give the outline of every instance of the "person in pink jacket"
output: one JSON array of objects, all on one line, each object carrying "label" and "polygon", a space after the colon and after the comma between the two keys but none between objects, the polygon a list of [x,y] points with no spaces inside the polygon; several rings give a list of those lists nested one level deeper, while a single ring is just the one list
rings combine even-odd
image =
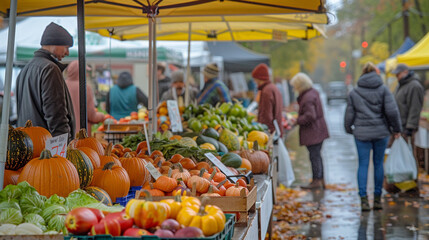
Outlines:
[{"label": "person in pink jacket", "polygon": [[[75,120],[76,129],[77,133],[80,128],[80,120],[79,122],[80,117],[79,104],[79,64],[77,60],[75,60],[68,65],[67,70],[67,75],[66,84],[70,93],[71,99],[73,104],[73,108],[76,121]],[[87,122],[88,128],[88,136],[91,136],[91,128],[92,124],[100,122],[104,120],[104,114],[96,111],[94,100],[94,96],[91,86],[87,85],[87,114],[88,124]]]}]

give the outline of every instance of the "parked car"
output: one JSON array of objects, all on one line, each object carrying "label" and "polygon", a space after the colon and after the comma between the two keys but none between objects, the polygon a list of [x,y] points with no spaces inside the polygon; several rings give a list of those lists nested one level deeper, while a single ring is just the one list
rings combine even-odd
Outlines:
[{"label": "parked car", "polygon": [[329,82],[328,85],[328,91],[327,96],[328,104],[331,100],[338,99],[343,100],[347,100],[348,92],[348,91],[347,87],[345,83],[340,81],[335,81],[333,82]]}]

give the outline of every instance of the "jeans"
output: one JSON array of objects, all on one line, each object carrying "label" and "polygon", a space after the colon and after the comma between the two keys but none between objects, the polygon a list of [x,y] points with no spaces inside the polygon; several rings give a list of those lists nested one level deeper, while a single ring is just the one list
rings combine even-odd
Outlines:
[{"label": "jeans", "polygon": [[367,196],[367,189],[368,169],[370,157],[370,151],[373,150],[374,176],[374,196],[381,196],[384,177],[384,171],[383,167],[385,150],[389,139],[388,137],[382,139],[369,141],[362,141],[355,139],[358,155],[359,161],[358,174],[358,178],[359,196],[363,197]]},{"label": "jeans", "polygon": [[309,150],[309,155],[311,163],[313,176],[313,180],[318,179],[323,179],[323,163],[321,155],[321,150],[323,142],[321,143],[307,146],[308,152]]}]

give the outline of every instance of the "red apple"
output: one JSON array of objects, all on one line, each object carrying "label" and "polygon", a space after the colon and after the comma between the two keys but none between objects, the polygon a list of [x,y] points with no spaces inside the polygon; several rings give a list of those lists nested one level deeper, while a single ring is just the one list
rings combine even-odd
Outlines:
[{"label": "red apple", "polygon": [[98,223],[97,216],[90,210],[88,208],[80,207],[81,208],[76,208],[72,210],[67,214],[65,222],[65,225],[68,231],[73,234],[78,235],[85,235],[91,230],[92,226]]},{"label": "red apple", "polygon": [[130,228],[126,230],[123,234],[123,236],[127,236],[136,237],[147,235],[154,235],[152,234],[146,230],[144,229],[134,228]]},{"label": "red apple", "polygon": [[95,214],[98,220],[99,223],[105,216],[101,210],[99,209],[91,208],[87,208],[90,210]]},{"label": "red apple", "polygon": [[106,220],[113,219],[117,220],[121,227],[121,232],[124,233],[125,231],[133,226],[133,220],[130,216],[125,213],[125,211],[120,211],[122,212],[117,212],[108,214],[105,218]]},{"label": "red apple", "polygon": [[119,222],[115,219],[111,219],[105,220],[107,219],[102,219],[99,223],[95,224],[91,229],[90,235],[111,234],[109,235],[116,236],[120,236],[121,232],[121,230]]}]

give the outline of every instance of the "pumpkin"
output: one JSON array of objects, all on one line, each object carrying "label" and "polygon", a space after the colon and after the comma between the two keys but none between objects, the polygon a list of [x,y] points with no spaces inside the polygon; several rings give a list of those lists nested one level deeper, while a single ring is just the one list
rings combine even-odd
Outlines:
[{"label": "pumpkin", "polygon": [[[143,189],[144,190],[148,190],[150,194],[150,195],[155,196],[165,196],[165,193],[162,191],[158,189],[154,188],[152,183],[150,183],[146,185]],[[146,195],[145,191],[141,191],[140,193],[140,197],[146,197]]]},{"label": "pumpkin", "polygon": [[157,150],[155,150],[155,152],[154,150],[150,156],[152,159],[156,159],[158,157],[163,157],[163,153],[161,151]]},{"label": "pumpkin", "polygon": [[252,166],[249,160],[245,158],[242,158],[242,163],[240,167],[241,168],[247,169],[248,171],[252,171]]},{"label": "pumpkin", "polygon": [[215,186],[211,185],[210,185],[208,190],[207,193],[201,194],[202,197],[206,196],[211,197],[219,197],[222,196],[218,193],[216,192],[219,192],[219,188],[218,190]]},{"label": "pumpkin", "polygon": [[130,179],[125,169],[117,165],[113,162],[109,162],[103,166],[103,168],[96,169],[94,172],[94,178],[91,184],[93,186],[99,187],[103,189],[108,193],[111,198],[113,202],[116,202],[116,198],[123,197],[127,196],[130,188]]},{"label": "pumpkin", "polygon": [[49,198],[51,195],[56,194],[63,197],[67,197],[71,192],[79,188],[79,175],[74,165],[67,159],[57,155],[52,157],[50,151],[45,149],[42,152],[39,158],[36,158],[28,162],[20,174],[18,181],[19,182],[27,181],[30,185],[34,187],[40,195],[43,195]]},{"label": "pumpkin", "polygon": [[201,170],[202,168],[209,169],[211,168],[209,164],[206,162],[199,162],[198,164],[197,162],[195,169],[200,170]]},{"label": "pumpkin", "polygon": [[144,141],[140,142],[137,146],[136,151],[138,154],[142,153],[140,154],[145,154],[148,149],[148,146],[147,141]]},{"label": "pumpkin", "polygon": [[87,155],[90,160],[92,164],[94,169],[100,168],[101,167],[100,162],[100,157],[95,150],[92,149],[87,147],[78,147],[80,148],[76,148],[81,151],[86,155]]},{"label": "pumpkin", "polygon": [[88,186],[92,181],[94,168],[91,161],[87,155],[82,151],[77,149],[68,149],[66,158],[71,162],[72,162],[78,172],[80,183],[80,188],[84,188]]},{"label": "pumpkin", "polygon": [[225,166],[230,167],[238,168],[241,166],[242,162],[242,158],[238,154],[231,152],[225,154],[221,157],[221,161]]},{"label": "pumpkin", "polygon": [[188,158],[184,158],[179,161],[182,166],[186,169],[191,170],[189,169],[194,169],[196,166],[195,162],[192,159]]},{"label": "pumpkin", "polygon": [[109,143],[106,148],[103,156],[100,156],[100,166],[102,167],[108,163],[110,162],[114,162],[115,164],[116,165],[122,167],[122,165],[118,158],[112,155],[112,143]]},{"label": "pumpkin", "polygon": [[216,167],[212,167],[214,168],[211,168],[209,172],[212,173],[214,171],[216,171],[215,176],[214,174],[213,180],[216,182],[220,182],[226,179],[226,176]]},{"label": "pumpkin", "polygon": [[110,197],[106,191],[98,187],[92,186],[90,186],[84,189],[89,195],[90,195],[99,201],[108,206],[110,206],[112,205],[112,201]]},{"label": "pumpkin", "polygon": [[22,167],[23,167],[32,159],[33,153],[33,143],[30,137],[24,132],[20,130],[15,129],[11,126],[9,126],[8,136],[7,151],[7,156],[5,166],[6,170],[17,170]]},{"label": "pumpkin", "polygon": [[200,172],[200,175],[198,176],[195,175],[190,178],[187,183],[187,186],[192,189],[194,184],[195,184],[195,190],[200,193],[205,193],[207,192],[210,185],[210,181],[209,180],[204,178],[203,175],[205,171],[204,167]]},{"label": "pumpkin", "polygon": [[225,196],[227,188],[226,190],[226,187],[223,185],[226,183],[227,179],[225,179],[219,183],[216,187],[218,190],[219,191],[215,192],[222,196]]},{"label": "pumpkin", "polygon": [[4,173],[4,179],[3,188],[10,184],[15,185],[17,184],[19,176],[20,173],[17,171],[9,170],[5,170]]},{"label": "pumpkin", "polygon": [[33,153],[32,158],[36,158],[40,156],[40,154],[45,148],[45,143],[47,139],[52,138],[52,136],[48,130],[42,127],[34,127],[32,124],[31,120],[28,120],[25,125],[25,127],[20,127],[16,130],[20,130],[26,133],[31,139],[33,143]]},{"label": "pumpkin", "polygon": [[86,130],[87,129],[80,129],[77,135],[77,138],[71,141],[69,145],[70,147],[75,148],[84,147],[88,147],[96,151],[100,156],[103,155],[104,151],[103,145],[95,138],[93,137],[88,137]]},{"label": "pumpkin", "polygon": [[173,178],[171,178],[171,174],[172,172],[171,167],[168,174],[168,176],[161,176],[157,178],[153,185],[156,188],[165,192],[170,192],[174,190],[177,186],[177,180]]},{"label": "pumpkin", "polygon": [[197,175],[197,177],[200,173],[201,169],[200,170],[192,169],[194,170],[190,170],[189,172],[191,176]]},{"label": "pumpkin", "polygon": [[169,161],[173,163],[179,163],[180,160],[184,158],[181,154],[177,154],[173,155]]},{"label": "pumpkin", "polygon": [[240,154],[242,158],[248,159],[251,164],[252,168],[252,172],[256,174],[265,173],[268,171],[268,166],[269,168],[270,161],[269,157],[265,152],[257,150],[242,150]]},{"label": "pumpkin", "polygon": [[151,176],[147,168],[145,167],[146,161],[142,159],[137,157],[133,157],[128,153],[126,153],[123,157],[118,160],[121,162],[122,166],[127,172],[129,176],[130,180],[130,185],[133,186],[142,186],[151,179]]},{"label": "pumpkin", "polygon": [[236,183],[235,186],[229,187],[226,191],[225,196],[241,196],[241,191],[244,189],[246,196],[247,196],[249,192],[247,188],[241,186],[240,187],[238,183]]},{"label": "pumpkin", "polygon": [[178,169],[173,170],[172,173],[172,178],[179,180],[180,179],[186,183],[189,179],[191,177],[190,173],[186,170],[185,171],[180,163],[177,164],[178,168]]}]

